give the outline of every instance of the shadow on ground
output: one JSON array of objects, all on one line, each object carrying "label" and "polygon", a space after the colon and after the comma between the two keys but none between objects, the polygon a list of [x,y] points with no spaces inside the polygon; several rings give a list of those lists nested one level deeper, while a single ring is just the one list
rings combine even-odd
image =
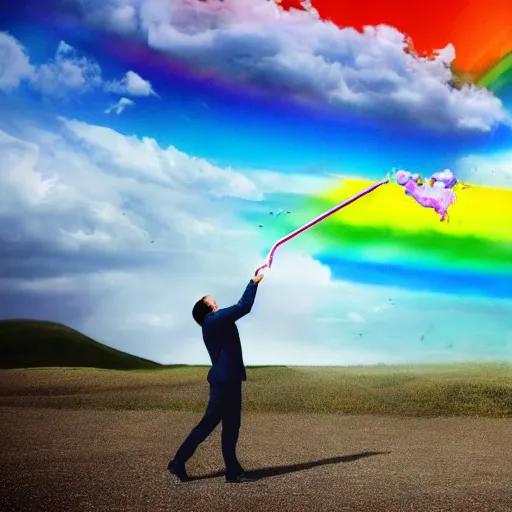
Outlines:
[{"label": "shadow on ground", "polygon": [[[362,458],[379,455],[388,454],[392,452],[362,452],[355,454],[329,458],[316,461],[290,465],[256,469],[251,471],[247,470],[247,475],[256,480],[310,469],[316,467],[332,464],[351,462]],[[224,470],[195,477],[191,477],[191,480],[202,480],[224,476]]]}]

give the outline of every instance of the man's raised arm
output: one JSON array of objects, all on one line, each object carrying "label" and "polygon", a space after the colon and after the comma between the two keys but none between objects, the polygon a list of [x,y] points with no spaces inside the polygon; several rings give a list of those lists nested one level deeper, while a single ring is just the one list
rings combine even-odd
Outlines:
[{"label": "man's raised arm", "polygon": [[255,298],[259,282],[263,279],[263,274],[252,278],[249,282],[243,294],[238,303],[230,307],[219,309],[215,314],[216,319],[232,321],[236,321],[246,315],[251,311]]}]

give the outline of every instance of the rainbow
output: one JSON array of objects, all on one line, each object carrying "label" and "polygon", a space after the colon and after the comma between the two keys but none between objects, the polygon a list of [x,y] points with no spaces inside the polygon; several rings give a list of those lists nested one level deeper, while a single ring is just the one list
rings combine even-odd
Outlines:
[{"label": "rainbow", "polygon": [[477,84],[483,87],[485,87],[491,90],[495,93],[499,93],[499,91],[512,82],[512,52],[511,52],[503,58],[497,65],[492,68],[477,80]]}]

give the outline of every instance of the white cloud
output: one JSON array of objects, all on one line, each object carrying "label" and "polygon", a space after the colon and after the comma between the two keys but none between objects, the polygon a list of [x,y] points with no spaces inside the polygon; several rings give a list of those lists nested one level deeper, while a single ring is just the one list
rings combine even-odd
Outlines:
[{"label": "white cloud", "polygon": [[314,7],[311,1],[312,0],[302,0],[301,5],[307,12],[319,20],[320,16],[318,12]]},{"label": "white cloud", "polygon": [[[0,161],[2,185],[0,189],[0,214],[4,215],[5,236],[10,240],[19,238],[21,229],[22,240],[15,245],[21,250],[28,238],[46,246],[57,247],[66,254],[76,254],[82,250],[102,250],[113,256],[130,247],[158,256],[163,240],[169,240],[172,248],[179,241],[184,244],[203,243],[206,251],[217,238],[216,230],[222,225],[223,219],[215,217],[216,208],[210,198],[230,196],[252,199],[256,192],[255,186],[244,176],[230,169],[220,169],[203,160],[191,157],[171,147],[162,150],[153,139],[128,138],[110,129],[62,119],[64,136],[37,130],[30,135],[31,140],[14,137],[0,131]],[[20,218],[16,212],[26,212],[28,221],[17,231]],[[123,203],[133,204],[123,211]],[[138,198],[141,193],[148,194],[143,200]],[[5,219],[16,219],[16,225]],[[156,237],[158,244],[150,244]]]},{"label": "white cloud", "polygon": [[351,312],[347,314],[347,318],[352,322],[361,324],[365,322],[365,321],[364,317],[360,314],[355,312]]},{"label": "white cloud", "polygon": [[[82,94],[98,89],[103,83],[102,72],[101,68],[95,60],[78,54],[77,50],[64,41],[60,41],[53,59],[46,63],[36,66],[32,65],[24,48],[18,40],[5,32],[0,32],[0,91],[10,91],[16,89],[22,81],[28,81],[35,89],[49,96],[64,97],[70,92]],[[108,92],[137,96],[157,95],[149,81],[145,80],[133,71],[128,71],[121,80],[106,81],[103,88]],[[134,105],[133,101],[123,96],[118,103],[107,109],[106,114],[115,111],[118,115],[128,106]]]},{"label": "white cloud", "polygon": [[[94,24],[100,22],[105,23],[107,28],[122,34],[130,34],[137,30],[139,23],[137,6],[131,2],[127,2],[124,0],[108,0],[107,6],[108,12],[108,17],[103,17],[103,10],[99,2],[95,5],[93,5],[93,9],[84,9],[83,14],[86,21]],[[105,1],[102,6],[105,7]]]},{"label": "white cloud", "polygon": [[391,303],[387,302],[386,303],[380,304],[376,306],[373,307],[373,311],[376,313],[379,313],[393,308],[393,306]]},{"label": "white cloud", "polygon": [[105,83],[105,91],[121,94],[126,94],[134,96],[144,96],[157,95],[153,89],[151,84],[149,81],[145,80],[136,73],[132,71],[128,71],[122,79],[118,81],[113,81]]},{"label": "white cloud", "polygon": [[512,151],[506,151],[497,154],[481,156],[477,155],[471,155],[464,157],[456,164],[455,169],[456,173],[461,179],[477,185],[486,186],[491,186],[505,188],[512,188]]},{"label": "white cloud", "polygon": [[136,175],[140,179],[145,179],[173,189],[175,191],[190,187],[215,197],[238,197],[257,200],[259,194],[254,183],[242,174],[229,169],[221,169],[202,159],[191,157],[171,146],[165,149],[160,148],[156,140],[145,137],[141,139],[135,136],[126,137],[110,128],[89,125],[75,120],[62,120],[70,133],[75,136],[78,143],[91,150],[90,159],[100,165],[105,165],[128,176]]},{"label": "white cloud", "polygon": [[100,66],[94,61],[84,56],[79,56],[75,49],[64,41],[59,42],[54,58],[47,63],[37,66],[32,65],[24,48],[18,40],[5,32],[0,32],[0,90],[14,90],[25,80],[38,90],[48,95],[63,96],[68,92],[81,93],[91,91],[102,83]]},{"label": "white cloud", "polygon": [[6,32],[0,32],[0,91],[7,91],[15,89],[19,86],[20,82],[31,77],[34,71],[24,48],[15,38]]},{"label": "white cloud", "polygon": [[252,170],[245,173],[257,186],[259,190],[265,191],[266,194],[288,193],[289,194],[313,194],[323,192],[340,179],[333,176],[302,174],[282,174],[274,171]]},{"label": "white cloud", "polygon": [[28,208],[43,204],[60,188],[54,176],[45,179],[35,168],[40,156],[39,146],[19,139],[0,131],[0,164],[2,180],[2,186],[0,190],[0,212],[9,210],[17,206]]},{"label": "white cloud", "polygon": [[102,82],[101,69],[99,65],[94,61],[84,56],[79,56],[75,49],[65,42],[61,41],[57,49],[54,59],[48,63],[39,66],[32,80],[32,84],[44,94],[58,96],[63,96],[69,92],[80,93],[88,92],[100,86]]},{"label": "white cloud", "polygon": [[[388,116],[403,116],[414,122],[445,129],[488,131],[498,124],[509,120],[501,102],[489,90],[467,85],[458,91],[448,85],[452,77],[450,66],[456,54],[452,45],[440,50],[434,59],[417,58],[404,51],[407,45],[404,34],[389,26],[365,27],[363,34],[351,28],[340,29],[333,24],[318,19],[309,12],[296,10],[284,11],[277,18],[271,2],[264,0],[226,0],[222,2],[201,2],[186,0],[118,0],[108,3],[98,0],[80,2],[84,21],[124,33],[130,31],[145,39],[151,48],[165,52],[202,70],[215,71],[230,79],[280,91],[284,89],[299,100],[328,102],[346,108]],[[120,12],[126,13],[123,22],[119,21]]]},{"label": "white cloud", "polygon": [[105,111],[106,114],[111,114],[109,113],[114,112],[118,115],[119,115],[124,111],[127,106],[131,106],[135,105],[135,102],[127,98],[123,97],[118,101],[118,102],[112,105],[108,108]]},{"label": "white cloud", "polygon": [[[229,206],[215,198],[228,192],[251,200],[251,181],[232,170],[224,170],[171,148],[162,148],[153,140],[124,136],[110,129],[62,119],[62,133],[24,127],[24,133],[9,135],[0,131],[0,297],[10,309],[2,309],[2,315],[57,319],[117,348],[167,363],[209,363],[198,327],[191,319],[191,306],[200,296],[212,293],[222,307],[236,302],[262,259],[258,256],[264,245],[256,231],[240,222]],[[470,303],[460,298],[335,281],[329,268],[306,253],[298,252],[291,246],[278,249],[272,268],[260,286],[252,313],[239,322],[246,364],[351,364],[441,359],[448,357],[440,349],[456,336],[467,344],[468,358],[475,354],[474,346],[485,336],[505,342],[497,315],[511,314],[512,304],[480,301]],[[391,296],[397,306],[381,314],[373,313],[372,306],[387,302]],[[364,324],[350,321],[364,316]],[[426,332],[426,342],[418,340]]]}]

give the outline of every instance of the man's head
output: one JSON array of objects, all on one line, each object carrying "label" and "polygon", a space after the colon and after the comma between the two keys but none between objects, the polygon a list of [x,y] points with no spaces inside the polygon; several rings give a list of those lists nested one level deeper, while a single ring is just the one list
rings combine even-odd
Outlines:
[{"label": "man's head", "polygon": [[205,316],[210,313],[215,312],[219,309],[214,298],[209,295],[203,297],[199,300],[195,304],[192,311],[192,315],[195,321],[202,326]]}]

